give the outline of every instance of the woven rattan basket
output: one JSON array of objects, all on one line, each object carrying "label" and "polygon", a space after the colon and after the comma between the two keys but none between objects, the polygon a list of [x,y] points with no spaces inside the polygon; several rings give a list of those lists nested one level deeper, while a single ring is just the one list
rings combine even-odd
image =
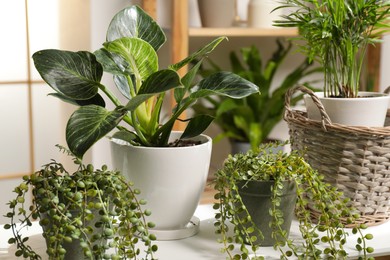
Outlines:
[{"label": "woven rattan basket", "polygon": [[[325,176],[325,180],[337,186],[339,190],[343,191],[345,196],[351,199],[352,204],[359,210],[361,217],[357,222],[366,224],[370,226],[380,224],[390,219],[390,127],[351,127],[338,124],[332,124],[321,103],[312,91],[301,86],[290,89],[286,96],[284,120],[288,123],[292,149],[306,150],[306,160],[311,166]],[[321,112],[322,121],[316,121],[308,119],[305,112],[291,109],[290,102],[292,96],[298,91],[309,94]],[[312,216],[316,215],[314,210]]]}]

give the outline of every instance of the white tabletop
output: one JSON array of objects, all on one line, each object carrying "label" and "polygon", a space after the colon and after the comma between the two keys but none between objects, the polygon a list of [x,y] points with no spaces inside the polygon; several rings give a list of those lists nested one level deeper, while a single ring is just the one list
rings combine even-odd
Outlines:
[{"label": "white tabletop", "polygon": [[[199,233],[192,237],[184,239],[172,241],[156,241],[159,248],[155,256],[161,260],[180,260],[184,259],[189,260],[223,260],[227,256],[219,252],[222,245],[217,242],[217,237],[214,233],[214,211],[211,205],[200,205],[197,209],[195,215],[201,220]],[[374,247],[375,251],[371,256],[379,256],[390,255],[390,221],[381,225],[368,228],[365,232],[374,234],[374,239],[369,241],[369,246]],[[45,244],[43,237],[39,234],[42,232],[40,226],[35,222],[33,226],[29,229],[28,233],[32,247],[37,249],[44,256]],[[7,241],[10,236],[10,231],[4,231],[1,226],[2,231],[0,233],[0,259],[14,259],[14,248],[9,248]],[[356,240],[355,236],[351,234],[345,247],[351,259],[357,258],[358,254],[354,247]],[[280,259],[278,252],[274,251],[272,247],[262,247],[259,252],[259,255],[263,255],[267,259]],[[290,238],[294,238],[299,239],[298,222],[294,220],[290,232]]]}]

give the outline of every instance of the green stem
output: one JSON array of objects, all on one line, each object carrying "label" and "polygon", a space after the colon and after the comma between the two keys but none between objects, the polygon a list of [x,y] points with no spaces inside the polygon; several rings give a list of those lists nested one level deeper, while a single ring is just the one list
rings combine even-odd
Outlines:
[{"label": "green stem", "polygon": [[[187,98],[187,100],[184,104],[179,107],[178,107],[176,111],[171,117],[164,125],[165,126],[173,125],[173,121],[174,123],[180,115],[193,103],[193,99],[191,98]],[[164,127],[160,127],[156,132],[154,135],[155,136],[159,136],[165,129]],[[179,104],[177,105],[179,106]]]},{"label": "green stem", "polygon": [[102,84],[99,84],[99,87],[107,96],[114,104],[116,107],[121,106],[122,106],[121,102],[119,100],[107,87]]},{"label": "green stem", "polygon": [[131,113],[131,119],[134,124],[132,125],[134,129],[137,134],[138,138],[140,139],[140,143],[145,146],[151,146],[150,142],[147,139],[143,133],[141,129],[139,124],[135,123],[138,122],[137,118],[135,113]]}]

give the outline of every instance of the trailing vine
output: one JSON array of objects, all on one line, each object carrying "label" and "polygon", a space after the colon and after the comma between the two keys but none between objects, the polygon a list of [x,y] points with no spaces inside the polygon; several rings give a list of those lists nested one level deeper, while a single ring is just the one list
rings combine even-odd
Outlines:
[{"label": "trailing vine", "polygon": [[[219,236],[218,240],[223,246],[221,250],[231,259],[265,259],[261,254],[261,242],[264,238],[261,230],[256,226],[243,202],[238,189],[238,183],[248,183],[252,181],[274,181],[271,191],[272,206],[266,214],[270,214],[272,220],[269,224],[272,230],[271,236],[275,239],[274,249],[280,252],[280,259],[287,259],[291,257],[301,259],[348,259],[348,254],[344,247],[350,235],[346,225],[356,224],[351,233],[358,235],[355,247],[360,253],[359,259],[372,259],[368,254],[373,252],[373,248],[368,245],[368,241],[373,238],[372,234],[364,234],[365,225],[354,223],[360,217],[356,210],[350,206],[349,201],[343,194],[334,187],[323,181],[324,177],[314,170],[304,161],[303,157],[297,150],[290,153],[274,152],[273,147],[286,145],[285,143],[262,145],[256,152],[251,150],[244,154],[230,155],[225,162],[223,167],[217,172],[214,187],[216,191],[214,209],[218,210],[215,224],[216,232]],[[295,214],[299,224],[299,230],[303,239],[292,240],[288,236],[288,232],[281,227],[284,217],[280,208],[281,194],[285,181],[291,181],[295,183],[297,198],[295,208]],[[319,215],[317,223],[312,215],[314,210]]]},{"label": "trailing vine", "polygon": [[[148,228],[154,227],[153,223],[147,222],[146,217],[151,214],[150,210],[143,208],[147,201],[138,198],[140,191],[132,187],[132,183],[127,181],[118,171],[109,171],[105,165],[100,169],[96,169],[91,165],[83,165],[79,158],[73,157],[73,161],[77,166],[77,170],[73,173],[69,173],[62,164],[53,160],[38,171],[29,176],[24,176],[22,181],[14,190],[16,197],[7,204],[11,210],[5,215],[10,219],[10,223],[5,225],[5,229],[11,229],[13,236],[9,240],[9,244],[15,244],[17,248],[15,256],[33,259],[41,259],[41,257],[28,243],[29,238],[22,235],[23,230],[32,225],[34,220],[38,220],[43,229],[43,235],[47,242],[47,253],[50,259],[64,259],[66,252],[65,245],[76,241],[82,250],[85,259],[154,259],[154,253],[158,247],[152,243],[157,238],[148,232]],[[27,204],[27,196],[32,191],[33,198],[32,205]],[[64,147],[59,146],[60,150],[71,155]],[[139,245],[142,241],[144,252],[142,252]]]}]

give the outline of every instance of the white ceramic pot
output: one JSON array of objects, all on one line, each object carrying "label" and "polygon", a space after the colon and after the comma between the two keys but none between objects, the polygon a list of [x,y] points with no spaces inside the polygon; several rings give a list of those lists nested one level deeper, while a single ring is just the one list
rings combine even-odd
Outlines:
[{"label": "white ceramic pot", "polygon": [[[316,92],[315,94],[320,100],[325,109],[326,113],[330,118],[332,123],[336,123],[349,126],[383,127],[386,117],[387,110],[389,105],[390,98],[387,94],[371,92],[359,92],[359,98],[325,98],[323,92]],[[306,94],[304,97],[309,119],[317,120],[321,120],[320,112],[310,96]]]},{"label": "white ceramic pot", "polygon": [[[134,187],[141,190],[140,198],[148,200],[145,208],[152,210],[152,214],[147,220],[153,222],[157,225],[151,232],[156,234],[158,240],[167,240],[178,239],[188,237],[197,233],[199,226],[198,219],[192,217],[195,211],[206,183],[209,169],[212,147],[212,141],[210,137],[201,134],[200,136],[193,138],[202,142],[202,144],[188,147],[168,147],[164,148],[158,147],[144,147],[127,145],[119,140],[112,140],[111,145],[114,168],[120,170],[130,181],[134,182]],[[181,132],[174,132],[170,139],[175,141],[181,134]]]},{"label": "white ceramic pot", "polygon": [[230,27],[233,25],[235,13],[235,0],[198,0],[198,4],[201,21],[203,27]]},{"label": "white ceramic pot", "polygon": [[280,19],[281,12],[280,9],[273,11],[278,5],[278,1],[268,0],[250,0],[248,6],[248,26],[258,28],[278,28],[273,26],[273,21]]}]

